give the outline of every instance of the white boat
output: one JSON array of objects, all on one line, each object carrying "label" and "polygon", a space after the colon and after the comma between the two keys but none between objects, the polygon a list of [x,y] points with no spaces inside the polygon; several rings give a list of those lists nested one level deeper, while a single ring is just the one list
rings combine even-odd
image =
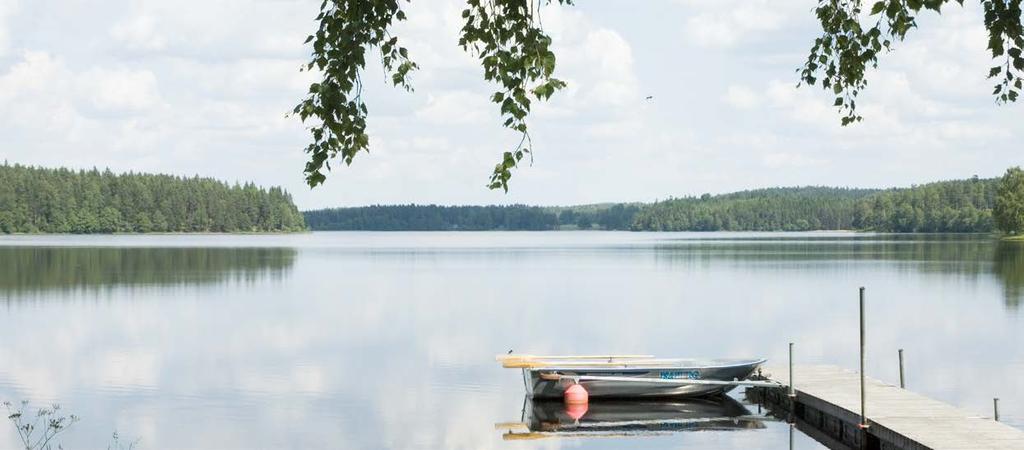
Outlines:
[{"label": "white boat", "polygon": [[561,398],[568,387],[574,384],[580,384],[591,397],[627,398],[648,397],[704,397],[722,394],[742,385],[755,386],[766,385],[777,386],[771,382],[747,380],[766,359],[661,359],[648,355],[606,355],[550,356],[520,355],[508,354],[497,358],[507,368],[520,368],[522,372],[527,396],[531,398]]}]

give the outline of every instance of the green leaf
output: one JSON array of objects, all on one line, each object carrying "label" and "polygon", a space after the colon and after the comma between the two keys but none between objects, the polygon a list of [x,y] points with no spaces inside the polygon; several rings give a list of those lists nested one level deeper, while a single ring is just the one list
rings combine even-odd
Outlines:
[{"label": "green leaf", "polygon": [[880,13],[884,10],[886,6],[884,1],[877,1],[873,6],[871,10],[870,15],[876,15]]}]

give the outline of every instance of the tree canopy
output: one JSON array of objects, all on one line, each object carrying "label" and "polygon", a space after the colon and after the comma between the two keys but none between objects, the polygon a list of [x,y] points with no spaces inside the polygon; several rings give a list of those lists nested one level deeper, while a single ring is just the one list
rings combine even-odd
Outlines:
[{"label": "tree canopy", "polygon": [[[310,85],[307,96],[291,111],[308,125],[312,141],[304,150],[310,155],[305,166],[306,181],[312,188],[324,182],[333,157],[349,165],[360,151],[369,151],[370,139],[366,132],[368,108],[362,97],[362,75],[369,50],[377,50],[384,69],[394,85],[411,91],[410,73],[419,68],[391,30],[395,23],[406,20],[401,0],[324,0],[319,9],[317,30],[305,40],[312,45],[312,54],[304,70],[317,70],[322,80]],[[503,126],[521,133],[519,142],[503,152],[491,175],[488,188],[508,190],[512,171],[533,149],[527,124],[532,100],[545,101],[567,84],[554,77],[556,57],[550,49],[551,38],[543,31],[539,11],[553,0],[467,0],[467,8],[461,12],[464,23],[458,45],[479,58],[485,79],[499,86],[489,99],[500,107]],[[815,12],[823,33],[812,44],[806,61],[798,71],[800,84],[817,85],[835,94],[834,106],[840,111],[843,126],[862,120],[855,100],[867,87],[867,70],[878,66],[880,55],[893,50],[917,24],[917,16],[928,11],[939,13],[952,2],[962,6],[964,0],[881,0],[873,2],[866,16],[863,0],[819,0]],[[984,69],[996,83],[993,93],[998,103],[1016,102],[1022,88],[1024,34],[1021,21],[1021,0],[978,0],[984,11],[984,24],[989,36],[988,49],[995,63]],[[572,5],[574,0],[555,0],[558,4]]]},{"label": "tree canopy", "polygon": [[1019,234],[1024,232],[1024,170],[1018,167],[1008,169],[1004,176],[1000,179],[995,201],[994,216],[996,224],[1001,231],[1011,234]]},{"label": "tree canopy", "polygon": [[384,231],[434,231],[529,230],[533,231],[558,229],[559,223],[557,215],[540,207],[523,205],[497,206],[381,205],[373,206],[323,209],[304,212],[305,218],[312,230],[361,230]]},{"label": "tree canopy", "polygon": [[[325,169],[330,170],[329,159],[339,156],[345,164],[351,164],[356,153],[369,150],[369,137],[366,132],[367,105],[362,98],[361,72],[365,67],[367,50],[378,49],[384,69],[394,85],[412,91],[408,74],[419,66],[410,59],[408,51],[389,30],[393,24],[407,19],[399,0],[324,0],[317,15],[318,29],[305,40],[312,43],[313,51],[305,70],[318,69],[323,79],[310,86],[306,97],[292,111],[304,122],[313,119],[309,130],[313,141],[305,149],[311,155],[305,166],[306,180],[312,188],[326,181]],[[545,100],[565,86],[564,82],[553,77],[556,61],[554,53],[550,50],[551,39],[541,28],[538,9],[552,0],[469,0],[461,15],[464,23],[458,45],[480,59],[485,80],[496,83],[499,88],[491,95],[491,101],[499,105],[504,126],[522,134],[518,145],[503,153],[490,178],[489,188],[507,190],[511,172],[532,149],[526,118],[531,109],[531,98]],[[556,0],[562,4],[572,4],[572,0]]]},{"label": "tree canopy", "polygon": [[990,232],[994,230],[992,210],[995,202],[997,179],[972,179],[935,182],[904,189],[892,189],[880,192],[860,200],[856,206],[853,225],[855,229],[885,232]]},{"label": "tree canopy", "polygon": [[875,190],[820,187],[761,189],[713,196],[706,194],[699,197],[676,198],[656,203],[640,211],[633,223],[633,229],[648,231],[795,231],[851,229],[854,218],[855,205],[858,200],[872,194]]},{"label": "tree canopy", "polygon": [[521,205],[495,206],[381,205],[362,207],[324,209],[305,212],[306,221],[313,230],[530,230],[585,229],[652,231],[779,231],[856,230],[903,233],[918,232],[939,233],[990,232],[994,230],[993,210],[1000,180],[975,178],[936,182],[917,186],[884,190],[825,187],[794,187],[761,189],[722,194],[675,198],[648,204],[600,204],[563,207],[541,207]]},{"label": "tree canopy", "polygon": [[209,178],[127,173],[118,175],[110,171],[36,168],[3,163],[0,167],[0,233],[214,232],[298,231],[306,229],[303,219],[288,193],[279,187],[261,188],[251,183],[231,185]]},{"label": "tree canopy", "polygon": [[[823,89],[830,90],[836,95],[834,105],[844,114],[840,122],[844,125],[863,120],[856,109],[856,97],[867,88],[867,69],[877,67],[879,55],[893,50],[896,43],[903,41],[911,30],[917,27],[917,18],[923,10],[941,13],[942,8],[953,2],[962,6],[965,0],[880,0],[872,3],[867,24],[862,22],[862,0],[819,0],[815,13],[822,28],[822,35],[815,40],[800,74],[801,82],[811,85],[819,84]],[[993,93],[998,103],[1015,102],[1022,88],[1021,73],[1024,69],[1024,58],[1021,53],[1024,43],[1021,20],[1021,0],[979,0],[984,12],[984,24],[989,36],[988,49],[995,63],[987,69],[989,78],[997,80]]]}]

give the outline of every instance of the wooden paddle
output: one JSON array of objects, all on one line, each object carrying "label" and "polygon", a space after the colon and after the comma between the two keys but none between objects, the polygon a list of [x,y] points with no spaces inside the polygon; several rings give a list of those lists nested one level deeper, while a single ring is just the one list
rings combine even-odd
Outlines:
[{"label": "wooden paddle", "polygon": [[780,387],[780,383],[769,381],[741,380],[734,380],[730,381],[724,380],[692,379],[669,379],[641,377],[602,376],[581,375],[542,374],[541,377],[550,381],[565,379],[569,379],[575,381],[604,381],[627,382],[683,385],[710,385],[735,386]]},{"label": "wooden paddle", "polygon": [[503,361],[511,359],[534,360],[547,360],[551,359],[568,360],[605,359],[637,359],[654,358],[653,355],[568,355],[541,355],[519,354],[501,354],[494,357],[498,361]]},{"label": "wooden paddle", "polygon": [[632,361],[636,362],[649,360],[653,355],[540,355],[518,354],[506,354],[504,355],[497,355],[495,359],[502,363],[503,367],[508,368],[528,368],[547,367],[553,365],[557,365],[559,361],[582,361],[593,360],[592,362],[584,363],[577,362],[572,365],[591,364],[621,364],[614,361],[619,360]]},{"label": "wooden paddle", "polygon": [[554,368],[597,368],[610,367],[633,368],[648,368],[669,367],[673,364],[677,364],[686,360],[670,359],[629,359],[621,361],[599,361],[573,362],[566,360],[548,360],[544,359],[524,360],[510,359],[502,362],[503,368],[520,368],[531,369]]}]

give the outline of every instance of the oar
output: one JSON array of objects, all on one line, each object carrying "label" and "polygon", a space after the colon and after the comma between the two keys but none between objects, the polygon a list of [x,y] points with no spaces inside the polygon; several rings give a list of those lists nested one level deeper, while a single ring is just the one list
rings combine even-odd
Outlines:
[{"label": "oar", "polygon": [[704,385],[739,386],[780,387],[781,383],[763,381],[747,380],[734,380],[730,381],[722,380],[669,379],[637,377],[604,376],[582,375],[565,375],[554,373],[540,374],[540,378],[551,381],[557,381],[565,379],[576,381],[605,381],[628,382],[683,385]]},{"label": "oar", "polygon": [[590,422],[582,422],[571,426],[577,430],[598,430],[608,428],[613,428],[634,427],[638,426],[649,427],[675,425],[710,423],[722,421],[760,421],[763,419],[758,416],[710,416],[708,417],[680,418],[681,419],[647,419],[608,421]]},{"label": "oar", "polygon": [[501,354],[496,356],[496,361],[503,361],[512,359],[533,360],[544,360],[549,359],[570,360],[603,359],[637,359],[654,358],[653,355],[568,355],[541,355],[519,354]]},{"label": "oar", "polygon": [[494,430],[512,430],[529,431],[529,424],[522,422],[500,422],[494,424]]},{"label": "oar", "polygon": [[527,368],[534,369],[541,368],[564,367],[570,366],[574,368],[601,367],[627,367],[632,368],[655,367],[664,367],[668,365],[678,364],[687,360],[671,359],[626,359],[619,361],[610,360],[608,361],[596,361],[576,362],[541,359],[507,359],[501,362],[504,368]]},{"label": "oar", "polygon": [[528,440],[535,440],[553,438],[575,437],[594,438],[620,438],[627,437],[631,438],[659,436],[670,434],[666,431],[631,432],[619,431],[545,431],[543,432],[515,433],[516,432],[504,433],[502,436],[503,440],[509,441]]}]

